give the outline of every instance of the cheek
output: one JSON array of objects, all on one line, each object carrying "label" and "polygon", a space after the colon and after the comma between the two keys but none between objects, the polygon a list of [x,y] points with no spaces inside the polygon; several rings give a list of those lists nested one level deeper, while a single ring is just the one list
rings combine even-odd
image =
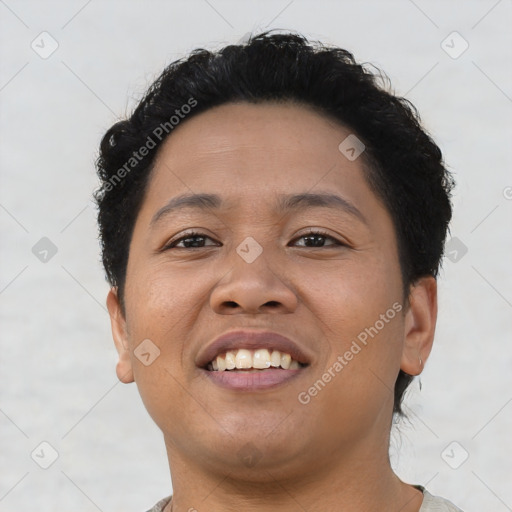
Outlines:
[{"label": "cheek", "polygon": [[[190,289],[181,283],[179,276],[170,276],[165,274],[162,268],[145,267],[144,272],[137,273],[133,272],[127,276],[126,297],[126,313],[128,336],[135,379],[145,402],[146,398],[157,401],[161,394],[152,387],[157,388],[165,383],[165,387],[169,388],[170,373],[182,381],[183,351],[191,323],[187,315],[190,313]],[[142,356],[148,352],[151,356]]]},{"label": "cheek", "polygon": [[[341,260],[334,266],[332,262],[319,269],[316,261],[309,272],[305,267],[297,277],[298,288],[297,292],[301,297],[306,307],[323,321],[324,326],[331,329],[331,335],[344,334],[355,335],[366,327],[373,325],[396,302],[402,302],[402,289],[399,268],[390,259],[368,253]],[[396,316],[392,310],[391,315]]]},{"label": "cheek", "polygon": [[342,262],[337,272],[328,272],[303,280],[304,294],[310,302],[306,305],[318,319],[316,323],[321,327],[328,342],[318,371],[321,377],[326,372],[325,379],[334,382],[328,385],[334,393],[325,395],[326,401],[343,401],[346,406],[372,402],[374,398],[377,406],[390,395],[399,370],[403,339],[403,311],[401,279],[398,266],[390,264],[390,260],[378,256]]},{"label": "cheek", "polygon": [[363,280],[356,279],[343,281],[343,291],[324,296],[324,313],[317,325],[329,326],[324,331],[326,340],[323,359],[300,396],[301,403],[309,402],[308,406],[311,418],[324,418],[317,426],[326,439],[332,436],[332,429],[338,431],[340,438],[350,439],[359,436],[363,430],[372,428],[377,418],[387,417],[392,409],[395,382],[400,367],[401,335],[403,328],[402,306],[399,295],[386,293],[386,289],[369,286],[371,279]]},{"label": "cheek", "polygon": [[400,293],[390,293],[388,288],[368,273],[362,274],[359,278],[354,272],[349,278],[326,281],[331,291],[322,297],[320,284],[316,280],[316,286],[313,290],[319,307],[315,313],[320,315],[316,322],[323,331],[325,340],[322,359],[304,388],[300,390],[299,400],[308,414],[303,420],[307,423],[316,419],[314,428],[319,432],[319,439],[332,439],[333,430],[337,432],[337,442],[353,440],[375,427],[377,419],[387,422],[394,399],[394,387],[400,364],[401,344],[401,333],[403,329],[403,317]]},{"label": "cheek", "polygon": [[[166,427],[168,431],[173,431],[177,436],[181,423],[167,425],[168,418],[175,418],[181,414],[185,419],[191,406],[186,401],[191,397],[184,391],[187,382],[186,347],[196,318],[192,307],[195,290],[191,286],[187,286],[183,278],[179,273],[170,275],[161,268],[147,268],[141,277],[132,274],[126,300],[128,331],[135,381],[146,409],[157,425]],[[136,351],[142,340],[150,340],[149,351],[154,359],[150,364],[145,364],[144,357],[138,358]]]},{"label": "cheek", "polygon": [[197,279],[188,279],[184,272],[172,271],[162,265],[145,265],[143,272],[133,272],[127,276],[126,305],[129,314],[131,331],[139,333],[144,331],[153,335],[163,342],[162,336],[166,333],[171,337],[174,329],[182,329],[187,319],[187,312],[190,312],[191,304],[198,301],[198,290],[201,280]]}]

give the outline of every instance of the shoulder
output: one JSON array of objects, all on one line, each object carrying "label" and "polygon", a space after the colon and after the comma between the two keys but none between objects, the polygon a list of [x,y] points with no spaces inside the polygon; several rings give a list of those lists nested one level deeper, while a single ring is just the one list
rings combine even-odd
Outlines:
[{"label": "shoulder", "polygon": [[161,500],[153,507],[146,512],[163,512],[164,508],[168,505],[171,500],[172,496],[167,497]]},{"label": "shoulder", "polygon": [[441,497],[431,495],[425,488],[419,488],[423,491],[424,498],[419,512],[462,512],[462,510],[457,507],[451,502]]}]

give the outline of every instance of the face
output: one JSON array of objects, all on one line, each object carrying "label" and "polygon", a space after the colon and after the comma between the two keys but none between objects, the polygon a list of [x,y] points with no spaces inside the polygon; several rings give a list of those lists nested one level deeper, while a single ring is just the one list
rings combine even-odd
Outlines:
[{"label": "face", "polygon": [[[395,381],[400,368],[412,374],[421,372],[419,357],[425,362],[433,335],[435,292],[432,278],[417,286],[410,308],[404,302],[395,231],[390,215],[365,180],[362,157],[350,160],[337,148],[351,132],[307,107],[289,104],[238,104],[218,106],[183,122],[160,148],[142,207],[137,218],[130,247],[125,290],[125,314],[121,315],[115,291],[110,292],[108,304],[120,359],[117,369],[121,381],[135,380],[148,411],[163,433],[171,455],[220,470],[235,471],[258,478],[245,456],[257,459],[257,468],[290,475],[302,468],[321,471],[326,459],[344,460],[357,445],[374,454],[377,446],[387,447]],[[215,372],[197,366],[207,348],[219,335],[238,330],[276,333],[293,341],[307,365],[291,371],[280,368]],[[199,204],[170,208],[171,200],[190,194],[218,195]],[[270,336],[260,347],[273,350]]]}]

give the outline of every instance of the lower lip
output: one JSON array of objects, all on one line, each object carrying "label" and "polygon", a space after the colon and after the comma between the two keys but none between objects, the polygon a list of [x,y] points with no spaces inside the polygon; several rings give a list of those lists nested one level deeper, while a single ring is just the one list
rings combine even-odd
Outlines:
[{"label": "lower lip", "polygon": [[266,370],[246,371],[214,371],[202,370],[212,382],[222,387],[233,390],[248,391],[260,390],[274,388],[289,381],[297,376],[305,370],[305,368],[291,370],[277,369],[271,368]]}]

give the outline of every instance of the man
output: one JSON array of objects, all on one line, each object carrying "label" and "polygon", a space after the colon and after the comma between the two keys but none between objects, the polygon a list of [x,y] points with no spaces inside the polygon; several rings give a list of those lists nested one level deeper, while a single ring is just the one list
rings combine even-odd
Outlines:
[{"label": "man", "polygon": [[439,149],[422,128],[413,106],[390,93],[346,51],[312,44],[300,35],[263,33],[243,45],[226,47],[216,53],[200,50],[166,68],[128,119],[116,123],[104,136],[97,165],[102,184],[96,193],[105,270],[112,287],[107,300],[118,357],[117,374],[122,382],[136,382],[146,408],[163,433],[171,471],[173,494],[156,505],[152,511],[339,511],[350,512],[459,510],[452,504],[398,478],[390,466],[388,451],[393,414],[401,414],[401,397],[414,375],[421,373],[433,344],[437,310],[437,276],[451,212],[450,194],[453,184]]}]

